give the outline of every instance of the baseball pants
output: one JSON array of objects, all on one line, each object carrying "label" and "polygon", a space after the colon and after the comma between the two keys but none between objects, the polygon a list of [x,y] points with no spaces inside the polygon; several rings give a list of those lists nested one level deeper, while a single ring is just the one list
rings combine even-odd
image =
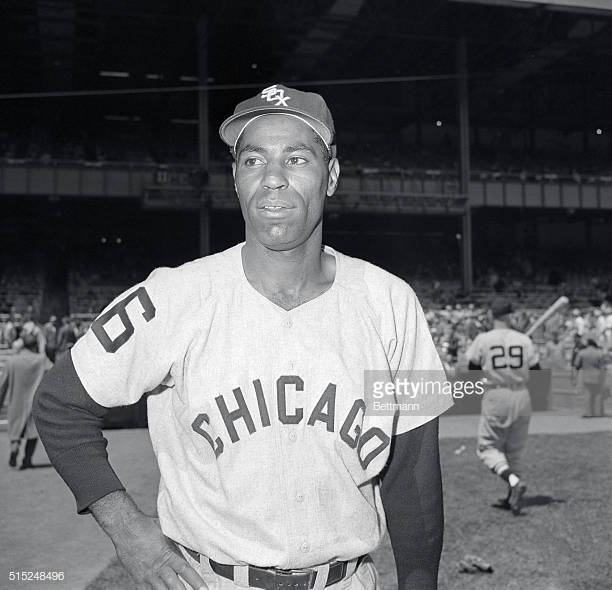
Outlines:
[{"label": "baseball pants", "polygon": [[[327,578],[327,569],[323,566],[315,569],[319,571],[313,590],[358,590],[379,590],[380,586],[376,569],[370,557],[366,556],[361,562],[353,574],[332,585],[325,587],[325,582]],[[181,552],[191,567],[195,569],[205,582],[209,590],[245,590],[251,586],[243,585],[218,575],[211,568],[206,558],[202,558],[199,563],[184,551]],[[184,582],[186,589],[191,589],[189,585]]]},{"label": "baseball pants", "polygon": [[523,450],[526,444],[531,414],[531,404],[528,389],[513,390],[505,388],[494,388],[485,392],[482,401],[481,415],[478,428],[477,456],[483,461],[486,466],[497,473],[508,467],[516,474],[520,476],[522,469],[521,461]]}]

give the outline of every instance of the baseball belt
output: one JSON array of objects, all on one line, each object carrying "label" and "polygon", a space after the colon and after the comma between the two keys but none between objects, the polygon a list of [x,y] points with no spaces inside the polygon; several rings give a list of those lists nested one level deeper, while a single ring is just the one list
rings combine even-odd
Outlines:
[{"label": "baseball belt", "polygon": [[[248,565],[248,583],[250,587],[259,588],[266,590],[311,590],[314,586],[318,570],[307,568],[303,569],[285,570],[274,568],[267,568]],[[342,580],[346,575],[349,561],[337,561],[330,564],[325,588]],[[206,558],[211,568],[216,574],[233,581],[235,566],[216,562],[210,558]],[[200,553],[183,546],[186,552],[196,561],[200,561]],[[362,558],[357,559],[357,567]]]}]

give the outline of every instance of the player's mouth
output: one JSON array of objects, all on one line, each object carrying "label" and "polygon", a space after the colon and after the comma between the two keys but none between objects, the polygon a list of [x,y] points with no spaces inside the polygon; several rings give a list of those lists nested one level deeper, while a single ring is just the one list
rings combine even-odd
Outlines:
[{"label": "player's mouth", "polygon": [[270,216],[277,216],[285,214],[290,210],[296,208],[286,202],[282,201],[275,201],[271,202],[264,202],[259,205],[258,209],[263,213]]},{"label": "player's mouth", "polygon": [[282,209],[291,209],[295,207],[284,201],[274,200],[276,201],[264,201],[258,205],[258,208],[267,210],[276,211]]}]

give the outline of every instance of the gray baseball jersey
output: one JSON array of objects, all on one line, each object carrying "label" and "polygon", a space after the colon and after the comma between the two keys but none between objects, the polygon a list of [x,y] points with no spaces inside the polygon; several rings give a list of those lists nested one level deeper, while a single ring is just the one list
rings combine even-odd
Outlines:
[{"label": "gray baseball jersey", "polygon": [[355,558],[376,548],[386,529],[377,476],[387,461],[391,436],[414,429],[452,406],[451,396],[424,397],[418,415],[367,415],[364,399],[364,370],[386,370],[391,377],[399,370],[443,370],[414,291],[402,280],[373,265],[325,247],[336,260],[336,277],[329,291],[287,312],[254,289],[243,272],[240,245],[173,269],[159,269],[111,303],[72,350],[74,366],[88,394],[105,407],[134,403],[146,391],[156,390],[148,397],[149,428],[161,475],[157,509],[164,534],[218,562],[296,568]]},{"label": "gray baseball jersey", "polygon": [[484,333],[478,334],[466,352],[467,359],[480,365],[484,372],[490,385],[515,387],[527,384],[529,377],[529,368],[538,363],[539,357],[531,339],[526,335],[510,328],[498,328]]}]

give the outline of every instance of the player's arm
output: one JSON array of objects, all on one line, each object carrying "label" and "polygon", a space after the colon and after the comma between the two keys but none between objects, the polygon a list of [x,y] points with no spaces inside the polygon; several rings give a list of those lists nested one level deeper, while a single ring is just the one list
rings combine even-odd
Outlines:
[{"label": "player's arm", "polygon": [[184,586],[178,578],[179,574],[195,588],[204,587],[203,581],[179,554],[175,544],[164,535],[157,520],[142,513],[130,498],[109,463],[106,450],[107,442],[102,433],[102,418],[110,407],[135,403],[145,391],[151,391],[166,379],[175,355],[172,345],[177,339],[170,328],[176,323],[168,302],[175,276],[162,272],[152,274],[146,281],[118,297],[94,322],[91,328],[44,377],[37,391],[33,410],[38,429],[52,463],[74,493],[79,513],[90,511],[103,529],[110,537],[123,564],[139,586],[182,590]]},{"label": "player's arm", "polygon": [[483,362],[482,357],[482,351],[480,335],[477,335],[466,351],[466,355],[468,362],[468,371],[473,371],[474,373],[470,376],[475,381],[482,377],[482,366]]},{"label": "player's arm", "polygon": [[6,365],[4,369],[0,375],[0,408],[3,407],[8,390],[8,369]]},{"label": "player's arm", "polygon": [[88,512],[91,504],[108,493],[125,488],[110,465],[106,449],[107,442],[102,433],[102,420],[108,409],[95,401],[89,396],[75,370],[70,350],[44,375],[37,390],[33,405],[33,413],[38,431],[50,460],[75,497],[78,513]]},{"label": "player's arm", "polygon": [[527,363],[530,370],[541,370],[540,361],[540,356],[536,347],[531,339],[529,339],[527,348],[526,353],[527,359]]},{"label": "player's arm", "polygon": [[91,512],[99,524],[112,540],[118,556],[128,571],[138,583],[145,582],[155,588],[183,589],[178,573],[195,588],[204,587],[204,582],[180,555],[174,543],[164,536],[157,521],[141,512],[132,500],[109,463],[106,449],[107,441],[102,434],[102,419],[109,409],[100,405],[89,396],[77,374],[69,350],[44,377],[36,393],[33,409],[37,427],[51,462],[74,494],[79,513]]},{"label": "player's arm", "polygon": [[193,568],[187,563],[174,543],[163,534],[159,525],[158,519],[150,517],[141,512],[126,491],[114,491],[90,505],[91,511],[98,523],[113,541],[118,557],[128,571],[137,582],[144,582],[148,588],[161,589],[183,590],[184,586],[179,577],[183,578],[194,590],[207,588],[205,582]]},{"label": "player's arm", "polygon": [[415,429],[393,437],[389,460],[382,476],[381,495],[386,515],[388,530],[396,563],[399,590],[433,590],[437,588],[438,569],[442,547],[444,522],[442,488],[438,442],[438,419],[436,418]]},{"label": "player's arm", "polygon": [[484,357],[482,347],[482,338],[479,333],[474,339],[466,351],[465,355],[468,361],[468,371],[470,371],[469,379],[473,382],[482,381],[485,376],[482,367],[484,361]]},{"label": "player's arm", "polygon": [[[436,590],[437,578],[443,535],[442,489],[438,443],[438,417],[453,405],[452,396],[441,395],[422,395],[415,399],[418,409],[417,413],[398,413],[388,461],[381,477],[381,496],[386,515],[387,525],[396,562],[399,590]],[[393,301],[393,326],[388,328],[393,337],[389,358],[393,379],[401,371],[410,378],[446,382],[445,372],[431,337],[425,316],[413,290],[402,290]]]}]

